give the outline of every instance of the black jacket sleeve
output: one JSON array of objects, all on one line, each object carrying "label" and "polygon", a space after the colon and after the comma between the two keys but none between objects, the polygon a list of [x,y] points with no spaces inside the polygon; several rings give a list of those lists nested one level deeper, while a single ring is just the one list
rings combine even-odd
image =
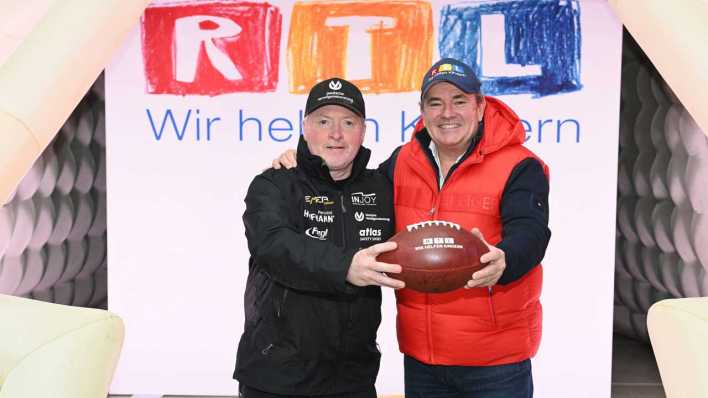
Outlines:
[{"label": "black jacket sleeve", "polygon": [[533,158],[528,158],[519,163],[513,170],[504,190],[501,202],[502,241],[496,246],[505,252],[506,268],[498,283],[507,284],[516,281],[542,261],[552,233],[548,228],[549,210],[548,203],[549,185],[540,162]]},{"label": "black jacket sleeve", "polygon": [[246,208],[243,217],[245,231],[252,262],[266,271],[275,282],[296,290],[334,294],[353,294],[352,286],[345,281],[355,250],[346,250],[331,243],[309,238],[299,230],[289,215],[294,214],[292,209],[301,199],[293,196],[293,192],[282,192],[274,180],[279,174],[294,173],[294,170],[280,170],[278,171],[267,171],[254,179],[250,186],[245,200]]},{"label": "black jacket sleeve", "polygon": [[394,178],[394,171],[398,155],[402,147],[403,146],[398,146],[392,153],[389,158],[380,164],[377,169],[378,172],[386,177],[391,184],[393,184]]}]

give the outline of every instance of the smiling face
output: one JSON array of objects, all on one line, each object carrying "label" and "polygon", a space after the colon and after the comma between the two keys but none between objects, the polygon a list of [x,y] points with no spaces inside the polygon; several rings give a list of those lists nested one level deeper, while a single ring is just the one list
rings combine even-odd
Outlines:
[{"label": "smiling face", "polygon": [[325,105],[312,112],[305,118],[303,132],[309,149],[312,154],[322,157],[329,170],[332,177],[335,181],[347,178],[351,174],[352,163],[362,144],[364,138],[365,126],[363,118],[346,108],[338,105]]},{"label": "smiling face", "polygon": [[421,102],[421,111],[424,124],[439,150],[451,155],[458,156],[465,152],[472,138],[477,132],[480,123],[483,117],[486,104],[484,97],[473,94],[467,94],[451,83],[441,82],[429,88]]}]

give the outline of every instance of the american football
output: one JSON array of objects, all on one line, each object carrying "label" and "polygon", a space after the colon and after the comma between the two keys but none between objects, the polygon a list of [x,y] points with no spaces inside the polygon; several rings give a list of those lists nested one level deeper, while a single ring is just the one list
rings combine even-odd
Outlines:
[{"label": "american football", "polygon": [[408,226],[402,231],[393,236],[389,241],[395,241],[398,245],[397,249],[378,255],[377,261],[401,265],[403,271],[399,274],[389,274],[390,277],[404,281],[407,287],[421,292],[438,293],[450,291],[461,288],[472,278],[472,274],[486,265],[480,262],[480,257],[489,250],[483,242],[469,231],[463,229],[457,224],[445,221],[427,221]]}]

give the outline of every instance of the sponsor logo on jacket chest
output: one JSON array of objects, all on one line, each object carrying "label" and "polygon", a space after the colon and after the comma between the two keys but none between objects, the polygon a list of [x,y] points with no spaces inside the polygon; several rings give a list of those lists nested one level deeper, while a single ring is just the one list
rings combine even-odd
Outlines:
[{"label": "sponsor logo on jacket chest", "polygon": [[305,233],[307,236],[315,239],[323,241],[327,240],[328,232],[328,228],[325,228],[321,229],[317,227],[311,227],[306,230]]},{"label": "sponsor logo on jacket chest", "polygon": [[376,193],[371,193],[357,192],[351,194],[352,204],[356,206],[376,206]]},{"label": "sponsor logo on jacket chest", "polygon": [[327,195],[317,196],[311,196],[307,195],[306,197],[305,195],[305,201],[306,203],[311,205],[315,204],[330,205],[334,204],[334,201],[330,200]]},{"label": "sponsor logo on jacket chest", "polygon": [[308,219],[312,221],[320,222],[325,223],[334,223],[334,216],[333,212],[329,211],[325,212],[326,211],[310,211],[306,209],[304,211],[304,218]]},{"label": "sponsor logo on jacket chest", "polygon": [[360,241],[382,241],[382,230],[380,229],[368,227],[364,229],[359,230]]},{"label": "sponsor logo on jacket chest", "polygon": [[376,214],[370,213],[366,213],[362,211],[357,211],[354,215],[356,221],[361,222],[365,220],[370,221],[381,221],[390,222],[390,218],[386,217],[380,217]]}]

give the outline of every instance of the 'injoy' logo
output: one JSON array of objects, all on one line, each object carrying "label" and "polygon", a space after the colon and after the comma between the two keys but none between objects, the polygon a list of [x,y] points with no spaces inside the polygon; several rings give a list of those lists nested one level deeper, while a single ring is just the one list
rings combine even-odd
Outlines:
[{"label": "'injoy' logo", "polygon": [[189,3],[150,6],[146,9],[142,22],[143,55],[148,92],[156,94],[183,94],[214,95],[236,92],[253,92],[274,91],[277,85],[281,26],[281,16],[278,9],[266,3],[224,2],[195,2]]},{"label": "'injoy' logo", "polygon": [[294,4],[291,17],[288,48],[289,92],[306,93],[317,82],[333,76],[340,76],[353,82],[365,92],[400,92],[417,90],[422,76],[431,63],[433,26],[431,6],[428,2],[413,1],[340,2],[330,1]]}]

